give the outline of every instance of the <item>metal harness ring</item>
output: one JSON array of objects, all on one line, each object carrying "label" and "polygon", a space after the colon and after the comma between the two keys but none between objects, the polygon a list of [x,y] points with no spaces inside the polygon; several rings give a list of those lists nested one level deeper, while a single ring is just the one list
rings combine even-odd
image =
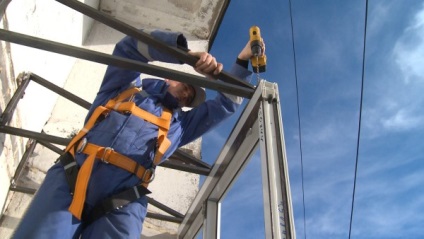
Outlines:
[{"label": "metal harness ring", "polygon": [[[148,168],[150,169],[146,169],[141,179],[143,183],[149,183],[153,181],[155,177],[155,169],[153,168]],[[151,172],[151,176],[150,176],[149,180],[145,181],[147,180],[145,180],[148,172]]]},{"label": "metal harness ring", "polygon": [[80,142],[76,151],[78,153],[82,153],[87,144],[88,140],[87,142],[87,138],[83,138],[81,142]]}]

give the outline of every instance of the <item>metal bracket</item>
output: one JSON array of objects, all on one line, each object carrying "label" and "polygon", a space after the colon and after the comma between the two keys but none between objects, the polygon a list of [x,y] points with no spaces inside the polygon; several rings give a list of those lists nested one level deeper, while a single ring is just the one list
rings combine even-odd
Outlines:
[{"label": "metal bracket", "polygon": [[278,86],[276,83],[268,82],[264,80],[261,80],[259,85],[262,86],[262,98],[269,102],[269,103],[274,102],[276,102],[278,98]]}]

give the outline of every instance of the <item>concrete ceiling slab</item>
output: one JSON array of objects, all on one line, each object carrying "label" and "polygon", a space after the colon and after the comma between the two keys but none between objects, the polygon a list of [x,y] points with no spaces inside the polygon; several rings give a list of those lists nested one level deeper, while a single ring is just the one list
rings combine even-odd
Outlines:
[{"label": "concrete ceiling slab", "polygon": [[99,8],[102,11],[110,14],[118,19],[127,23],[137,28],[143,27],[148,28],[157,28],[182,32],[186,35],[199,39],[213,41],[217,30],[218,29],[230,0],[102,0]]}]

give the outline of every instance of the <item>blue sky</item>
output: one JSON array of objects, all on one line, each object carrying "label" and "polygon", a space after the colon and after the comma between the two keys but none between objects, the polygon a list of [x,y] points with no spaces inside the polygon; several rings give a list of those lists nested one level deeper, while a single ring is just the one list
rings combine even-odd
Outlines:
[{"label": "blue sky", "polygon": [[[297,238],[348,238],[354,178],[359,119],[365,11],[365,1],[348,1],[328,0],[318,1],[292,0],[292,6],[300,114],[304,179],[304,195],[302,189],[300,146],[296,94],[296,87],[290,22],[289,1],[252,1],[231,1],[211,50],[227,70],[249,37],[248,30],[253,25],[259,26],[266,45],[267,71],[260,75],[266,80],[278,83],[282,110]],[[363,103],[356,189],[351,238],[409,238],[424,238],[424,109],[424,1],[370,0],[368,7],[368,16]],[[262,202],[262,186],[260,180],[250,176],[261,172],[258,154],[252,160],[222,203],[222,225],[221,238],[264,238],[264,228]],[[203,136],[203,160],[212,163],[237,119],[236,115],[218,129]],[[305,209],[302,200],[303,194],[305,198]]]}]

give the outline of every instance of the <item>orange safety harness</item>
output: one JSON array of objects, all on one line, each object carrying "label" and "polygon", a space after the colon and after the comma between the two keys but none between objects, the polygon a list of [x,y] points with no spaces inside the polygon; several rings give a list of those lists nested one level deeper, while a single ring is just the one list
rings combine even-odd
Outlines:
[{"label": "orange safety harness", "polygon": [[[70,142],[65,151],[75,156],[75,150],[70,150],[77,148],[77,151],[88,155],[81,167],[77,175],[74,193],[72,202],[68,210],[77,218],[81,220],[82,213],[84,206],[88,184],[95,160],[98,159],[105,163],[114,165],[136,175],[142,181],[141,185],[147,188],[149,183],[154,179],[154,167],[150,169],[146,169],[135,161],[113,150],[113,148],[100,146],[82,141],[81,140],[96,123],[100,116],[107,116],[109,112],[113,110],[125,114],[130,113],[146,121],[158,126],[158,135],[157,148],[153,163],[155,167],[158,164],[171,143],[167,136],[170,125],[172,114],[170,110],[164,107],[162,115],[158,117],[136,106],[133,100],[134,96],[141,91],[139,88],[134,87],[123,92],[115,98],[109,100],[105,106],[98,106],[83,128],[79,132]],[[79,143],[78,147],[75,146]]]}]

